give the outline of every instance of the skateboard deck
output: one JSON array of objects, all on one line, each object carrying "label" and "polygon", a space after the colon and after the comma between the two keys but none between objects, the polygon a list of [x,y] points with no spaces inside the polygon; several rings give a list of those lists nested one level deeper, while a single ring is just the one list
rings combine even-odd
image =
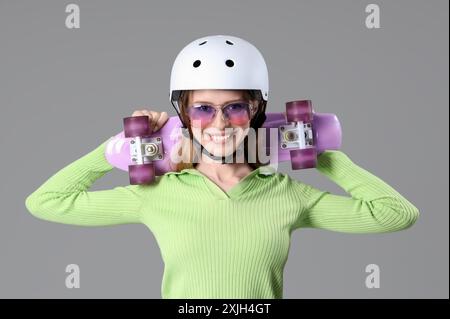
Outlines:
[{"label": "skateboard deck", "polygon": [[[331,113],[315,113],[310,100],[286,102],[286,113],[266,113],[266,119],[262,127],[266,134],[261,145],[265,146],[264,164],[268,158],[270,163],[276,163],[290,161],[292,169],[296,170],[316,167],[317,155],[326,150],[337,150],[341,148],[342,134],[340,123],[336,115]],[[156,176],[160,176],[167,172],[174,170],[173,164],[170,160],[172,151],[182,137],[182,124],[178,116],[173,116],[159,129],[155,132],[149,132],[149,121],[148,116],[124,117],[124,130],[115,135],[108,141],[105,151],[106,160],[113,166],[124,171],[129,171],[130,184],[150,184]]]}]

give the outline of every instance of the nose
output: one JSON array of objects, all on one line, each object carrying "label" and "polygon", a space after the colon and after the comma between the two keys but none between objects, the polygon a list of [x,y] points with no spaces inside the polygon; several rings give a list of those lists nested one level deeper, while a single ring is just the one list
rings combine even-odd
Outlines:
[{"label": "nose", "polygon": [[219,129],[222,129],[226,127],[228,123],[228,120],[224,115],[222,111],[222,109],[218,109],[214,118],[212,122],[211,121],[211,125]]}]

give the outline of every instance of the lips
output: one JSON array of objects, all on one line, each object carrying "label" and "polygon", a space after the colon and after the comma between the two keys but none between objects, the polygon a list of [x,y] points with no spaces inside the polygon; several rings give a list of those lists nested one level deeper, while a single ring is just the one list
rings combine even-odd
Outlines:
[{"label": "lips", "polygon": [[[212,136],[221,136],[230,135],[230,133],[229,131],[226,135],[226,132],[214,133],[209,132],[205,132],[205,134],[208,134]],[[233,133],[232,131],[231,133]]]},{"label": "lips", "polygon": [[205,135],[206,139],[211,140],[216,143],[220,143],[228,141],[231,137],[235,135],[234,133],[228,133],[226,136],[224,131],[220,134],[216,134],[204,133],[204,137]]}]

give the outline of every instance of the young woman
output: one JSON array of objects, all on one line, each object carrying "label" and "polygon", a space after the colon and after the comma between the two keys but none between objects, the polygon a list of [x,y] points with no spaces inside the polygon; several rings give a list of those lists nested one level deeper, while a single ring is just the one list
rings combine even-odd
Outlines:
[{"label": "young woman", "polygon": [[[98,191],[89,191],[92,184],[113,168],[106,160],[104,154],[107,141],[55,174],[26,199],[26,207],[36,217],[50,221],[76,225],[97,226],[131,223],[143,223],[152,231],[159,245],[165,265],[162,287],[162,298],[283,298],[283,271],[288,255],[291,232],[298,228],[309,227],[352,233],[378,233],[402,230],[412,226],[419,215],[417,208],[386,183],[354,163],[341,151],[326,151],[318,157],[317,170],[344,189],[350,196],[337,196],[292,179],[288,175],[276,172],[259,163],[241,162],[229,163],[229,158],[237,158],[237,146],[247,142],[246,135],[248,129],[262,127],[268,95],[268,78],[266,64],[260,52],[248,42],[240,38],[219,35],[205,37],[191,42],[177,56],[171,74],[170,100],[189,133],[185,139],[203,146],[201,154],[188,153],[189,160],[198,155],[197,163],[178,163],[177,170],[158,177],[151,185],[133,185]],[[167,120],[168,114],[145,109],[135,111],[132,116],[149,115],[151,126],[158,131]]]}]

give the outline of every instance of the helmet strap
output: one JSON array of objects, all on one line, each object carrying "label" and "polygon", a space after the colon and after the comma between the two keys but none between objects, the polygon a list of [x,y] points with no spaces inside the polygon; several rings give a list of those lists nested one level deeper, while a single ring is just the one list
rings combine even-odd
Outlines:
[{"label": "helmet strap", "polygon": [[[217,156],[211,153],[193,136],[192,135],[192,140],[196,148],[197,149],[201,149],[201,153],[207,156],[213,160],[216,161],[220,161],[221,164],[229,164],[234,163],[235,155],[236,153],[236,156],[240,156],[243,152],[242,148],[237,147],[233,153],[226,156]],[[190,138],[189,133],[187,129],[183,129],[183,135],[188,138]]]},{"label": "helmet strap", "polygon": [[[235,156],[241,156],[243,151],[242,148],[238,147],[236,149],[233,153],[226,156],[216,156],[206,150],[196,138],[192,136],[193,143],[197,149],[200,148],[202,153],[210,158],[215,161],[219,161],[223,164],[229,164],[234,162]],[[255,129],[262,127],[262,126],[266,119],[266,116],[264,110],[262,112],[258,112],[251,121],[251,127]],[[172,104],[182,124],[182,131],[183,135],[187,138],[191,138],[187,127],[182,118],[180,114],[177,101],[171,101]],[[241,143],[245,143],[245,139],[244,141]]]}]

